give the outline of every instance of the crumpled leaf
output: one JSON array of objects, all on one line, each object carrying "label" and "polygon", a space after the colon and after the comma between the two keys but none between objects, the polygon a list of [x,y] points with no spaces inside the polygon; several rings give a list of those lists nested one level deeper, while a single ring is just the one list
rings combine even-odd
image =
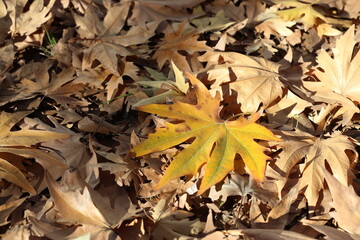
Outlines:
[{"label": "crumpled leaf", "polygon": [[174,104],[166,105],[154,104],[142,106],[137,108],[139,110],[184,121],[183,123],[177,124],[167,123],[165,128],[158,129],[156,133],[149,135],[148,140],[132,149],[136,156],[141,156],[149,153],[163,150],[195,137],[193,143],[178,154],[174,159],[159,183],[156,188],[162,188],[167,182],[178,177],[186,175],[195,175],[200,167],[206,163],[206,168],[205,175],[200,186],[198,194],[202,193],[213,185],[221,181],[228,173],[234,169],[234,160],[236,153],[240,154],[243,160],[253,176],[258,181],[263,181],[266,161],[269,157],[263,153],[265,148],[254,141],[254,139],[259,139],[271,141],[282,141],[269,130],[255,122],[260,116],[260,112],[250,116],[249,120],[241,117],[234,121],[222,120],[219,116],[219,107],[220,97],[218,93],[213,99],[205,86],[191,74],[187,75],[195,89],[198,101],[197,105],[192,105],[174,100]]},{"label": "crumpled leaf", "polygon": [[213,49],[206,45],[206,41],[198,41],[199,35],[193,32],[185,33],[184,32],[185,23],[182,23],[175,32],[166,32],[163,41],[159,43],[159,48],[153,56],[157,60],[160,70],[164,65],[166,61],[173,61],[175,65],[184,71],[189,72],[191,71],[191,67],[186,59],[186,56],[181,55],[178,51],[185,51],[190,54],[200,51],[209,51]]}]

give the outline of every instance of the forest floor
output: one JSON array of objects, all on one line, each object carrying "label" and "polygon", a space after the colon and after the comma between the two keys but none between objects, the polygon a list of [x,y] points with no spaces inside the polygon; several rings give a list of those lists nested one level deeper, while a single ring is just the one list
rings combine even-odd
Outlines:
[{"label": "forest floor", "polygon": [[284,1],[276,0],[181,0],[0,0],[0,232],[2,239],[156,239],[264,239],[268,240],[323,239],[360,239],[360,177],[359,170],[360,110],[360,56],[359,52],[360,30],[360,4],[355,0]]}]

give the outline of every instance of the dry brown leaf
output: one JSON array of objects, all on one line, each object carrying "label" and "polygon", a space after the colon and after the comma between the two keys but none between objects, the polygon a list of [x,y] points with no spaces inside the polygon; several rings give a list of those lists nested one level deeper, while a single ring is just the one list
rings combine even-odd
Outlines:
[{"label": "dry brown leaf", "polygon": [[27,198],[26,197],[15,200],[12,200],[8,201],[0,206],[0,226],[2,226],[6,225],[10,223],[8,220],[9,215],[13,212],[15,208],[16,208],[24,202]]},{"label": "dry brown leaf", "polygon": [[8,13],[12,23],[10,30],[13,36],[19,33],[21,35],[29,35],[34,32],[38,29],[52,17],[51,10],[56,0],[47,1],[47,5],[45,5],[43,0],[37,0],[33,1],[29,4],[27,0],[19,0],[15,1],[9,0],[5,0],[7,13]]},{"label": "dry brown leaf", "polygon": [[190,220],[189,218],[193,216],[193,214],[189,212],[179,210],[172,212],[171,209],[166,206],[166,200],[162,198],[149,214],[155,220],[156,224],[151,234],[154,239],[172,239],[176,238],[185,239],[193,239],[192,235],[196,235],[203,231],[205,224],[198,219]]},{"label": "dry brown leaf", "polygon": [[17,112],[13,114],[4,112],[0,112],[0,146],[29,146],[34,145],[38,143],[48,141],[70,137],[66,134],[48,131],[34,130],[24,128],[18,131],[11,131],[12,127],[18,122],[26,116],[32,112],[27,111],[25,112]]},{"label": "dry brown leaf", "polygon": [[66,220],[72,223],[77,224],[88,224],[108,228],[109,226],[104,216],[94,204],[87,186],[82,191],[81,193],[79,189],[72,190],[69,186],[61,186],[56,182],[47,174],[45,174],[46,179],[50,193],[54,201],[55,205],[59,212],[62,217],[62,221]]},{"label": "dry brown leaf", "polygon": [[205,0],[186,0],[182,1],[162,0],[154,0],[150,1],[146,0],[139,0],[134,2],[134,6],[133,13],[130,19],[130,23],[134,26],[138,25],[141,27],[145,27],[146,23],[153,22],[160,22],[166,19],[169,19],[177,21],[182,21],[186,20],[190,17],[196,17],[195,15],[191,16],[186,10],[186,8],[190,8],[195,6],[204,1]]},{"label": "dry brown leaf", "polygon": [[[222,53],[216,52],[208,52],[198,58],[201,62],[207,62],[206,71],[209,75],[209,80],[216,80],[211,86],[211,93],[214,94],[218,91],[223,92],[219,88],[224,84],[228,84],[230,88],[237,93],[237,102],[241,104],[241,110],[246,113],[253,113],[257,111],[261,103],[262,103],[265,108],[271,104],[276,99],[282,95],[284,86],[282,82],[280,81],[278,71],[279,65],[273,62],[265,60],[264,58],[256,58],[233,52],[226,52]],[[230,68],[235,75],[237,80],[232,81],[230,77]],[[224,92],[221,94],[230,94]]]},{"label": "dry brown leaf", "polygon": [[7,161],[3,159],[0,158],[0,179],[3,179],[12,183],[20,187],[26,191],[32,194],[37,194],[36,190],[35,190],[18,168],[11,164]]},{"label": "dry brown leaf", "polygon": [[357,80],[360,73],[360,53],[353,56],[354,52],[354,47],[357,42],[354,39],[354,24],[348,31],[337,40],[336,46],[333,50],[334,57],[332,59],[326,51],[322,49],[317,58],[318,63],[317,68],[314,72],[314,74],[321,82],[319,88],[327,89],[330,93],[332,91],[342,96],[347,97],[354,101],[360,102],[360,97],[359,93],[360,89],[360,81]]},{"label": "dry brown leaf", "polygon": [[191,66],[186,59],[186,56],[181,55],[178,51],[185,51],[189,54],[200,51],[210,51],[213,49],[206,45],[205,41],[198,41],[199,35],[193,32],[187,33],[183,33],[186,22],[182,22],[178,27],[176,31],[169,32],[165,32],[165,36],[162,42],[159,43],[159,48],[153,56],[157,60],[160,70],[168,60],[169,64],[172,60],[174,63],[181,71],[190,72],[192,71]]},{"label": "dry brown leaf", "polygon": [[134,28],[126,33],[120,32],[124,25],[130,5],[129,3],[122,3],[113,6],[108,10],[103,22],[100,19],[97,13],[98,10],[93,6],[89,5],[83,17],[76,14],[74,14],[75,22],[80,26],[77,30],[81,38],[86,39],[82,42],[87,48],[84,49],[84,55],[82,65],[82,70],[91,68],[94,60],[98,60],[112,73],[120,77],[123,73],[119,68],[120,61],[117,56],[128,56],[131,52],[125,48],[130,45],[133,45],[143,43],[154,34],[154,31],[157,25],[153,24],[146,26],[149,28]]},{"label": "dry brown leaf", "polygon": [[[63,177],[62,184],[55,182],[47,173],[45,177],[48,184],[49,190],[59,214],[62,218],[58,220],[61,223],[82,224],[71,236],[78,236],[85,233],[90,233],[96,236],[105,234],[108,235],[125,220],[135,214],[135,209],[129,199],[125,190],[119,189],[115,186],[110,187],[107,189],[102,189],[106,195],[105,197],[101,196],[98,192],[94,190],[81,179],[79,178],[78,173],[71,173],[67,172]],[[113,206],[110,201],[115,201]]]},{"label": "dry brown leaf", "polygon": [[270,229],[267,230],[263,229],[238,229],[240,230],[235,229],[237,230],[219,231],[215,232],[202,239],[205,240],[218,239],[225,238],[230,240],[234,240],[241,239],[240,237],[249,237],[246,239],[267,240],[314,240],[314,238],[311,238],[306,236],[302,234],[291,231]]},{"label": "dry brown leaf", "polygon": [[[329,138],[318,138],[306,133],[297,130],[294,132],[285,132],[279,133],[285,141],[279,144],[283,149],[276,164],[285,176],[287,177],[291,170],[301,159],[305,158],[305,162],[301,165],[299,183],[299,190],[304,192],[310,206],[315,206],[319,198],[319,193],[322,188],[323,190],[324,176],[322,169],[320,168],[326,166],[325,160],[336,177],[342,184],[347,185],[348,181],[348,171],[353,158],[348,156],[344,150],[352,151],[356,159],[357,155],[354,146],[347,136],[341,135],[333,135]],[[281,189],[284,183],[279,182]]]},{"label": "dry brown leaf", "polygon": [[332,227],[319,225],[311,224],[307,224],[307,225],[312,227],[313,228],[317,231],[327,236],[326,239],[331,240],[340,240],[338,239],[345,240],[360,240],[360,235],[350,234],[339,230]]},{"label": "dry brown leaf", "polygon": [[330,212],[330,215],[336,220],[340,227],[350,233],[355,234],[360,238],[360,228],[359,224],[360,220],[360,198],[355,192],[353,187],[343,183],[339,182],[339,180],[328,172],[325,168],[322,168],[324,175],[326,181],[330,189],[331,195],[333,199],[332,205],[335,209],[335,212]]}]

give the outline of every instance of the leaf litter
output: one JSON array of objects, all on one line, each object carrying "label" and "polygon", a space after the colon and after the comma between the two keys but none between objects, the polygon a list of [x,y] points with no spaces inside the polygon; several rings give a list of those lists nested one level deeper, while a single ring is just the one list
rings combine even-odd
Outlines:
[{"label": "leaf litter", "polygon": [[359,239],[360,192],[359,167],[359,55],[359,4],[355,1],[299,1],[255,0],[233,1],[118,1],[108,0],[88,1],[0,0],[0,222],[2,239],[277,239]]}]

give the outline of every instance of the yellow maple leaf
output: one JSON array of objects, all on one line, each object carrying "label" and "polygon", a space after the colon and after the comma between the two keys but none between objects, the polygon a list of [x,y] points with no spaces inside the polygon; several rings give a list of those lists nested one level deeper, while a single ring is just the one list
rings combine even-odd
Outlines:
[{"label": "yellow maple leaf", "polygon": [[281,141],[271,131],[255,122],[260,116],[260,113],[255,113],[248,119],[241,117],[233,121],[226,120],[222,120],[219,115],[221,109],[220,105],[220,95],[216,94],[215,98],[212,98],[207,88],[196,78],[190,74],[187,75],[195,90],[197,97],[197,105],[193,105],[175,100],[173,104],[169,105],[163,104],[151,104],[138,107],[137,110],[156,114],[174,119],[184,120],[184,122],[176,124],[167,122],[165,128],[157,129],[156,133],[150,134],[148,140],[136,146],[132,150],[138,157],[153,152],[160,151],[184,142],[192,138],[195,138],[191,145],[186,148],[176,155],[167,170],[165,174],[155,188],[158,189],[164,186],[168,182],[176,178],[186,175],[195,175],[202,165],[206,164],[206,170],[198,194],[202,193],[213,185],[221,181],[228,173],[234,169],[234,159],[236,154],[240,154],[245,164],[248,168],[250,172],[257,181],[263,181],[266,161],[269,157],[264,154],[265,147],[260,145],[254,141],[255,139]]}]

